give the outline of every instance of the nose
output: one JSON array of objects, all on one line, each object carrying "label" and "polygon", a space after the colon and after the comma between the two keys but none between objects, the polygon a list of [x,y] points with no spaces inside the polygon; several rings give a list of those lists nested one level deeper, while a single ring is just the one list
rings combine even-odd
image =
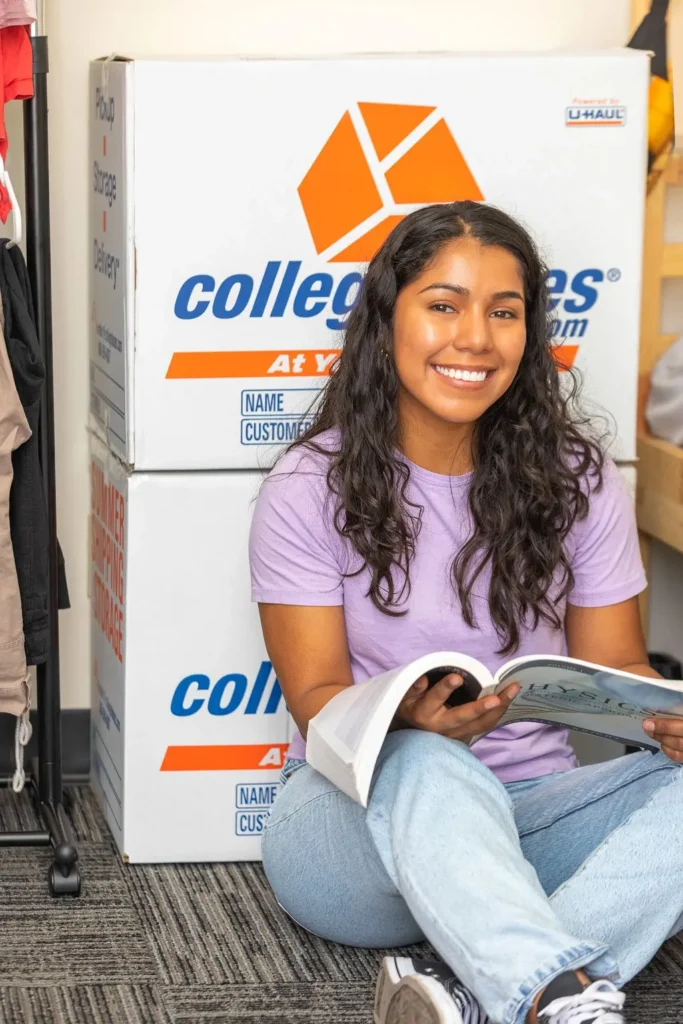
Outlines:
[{"label": "nose", "polygon": [[493,345],[492,322],[485,310],[476,308],[473,303],[457,320],[453,343],[457,350],[478,353],[492,350]]}]

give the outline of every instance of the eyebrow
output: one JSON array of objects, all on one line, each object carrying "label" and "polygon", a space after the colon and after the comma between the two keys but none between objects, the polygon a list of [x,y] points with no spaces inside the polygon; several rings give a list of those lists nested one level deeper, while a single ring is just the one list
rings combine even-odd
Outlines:
[{"label": "eyebrow", "polygon": [[[421,290],[420,294],[430,290],[443,290],[450,291],[463,297],[469,297],[471,293],[466,287],[442,282],[437,282],[425,287]],[[523,302],[525,301],[521,293],[515,290],[504,290],[493,293],[492,298],[495,302],[507,299],[517,299]]]}]

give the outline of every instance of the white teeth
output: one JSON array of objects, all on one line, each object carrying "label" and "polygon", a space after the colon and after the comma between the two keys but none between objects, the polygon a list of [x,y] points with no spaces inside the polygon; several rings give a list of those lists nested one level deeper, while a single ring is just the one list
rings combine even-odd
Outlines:
[{"label": "white teeth", "polygon": [[487,371],[470,371],[457,369],[453,369],[448,367],[435,365],[434,369],[439,373],[457,380],[471,381],[476,382],[482,382],[486,379]]}]

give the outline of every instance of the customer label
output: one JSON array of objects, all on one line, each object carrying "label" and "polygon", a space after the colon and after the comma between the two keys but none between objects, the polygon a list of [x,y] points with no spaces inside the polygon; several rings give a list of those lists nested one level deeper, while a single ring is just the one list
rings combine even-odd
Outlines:
[{"label": "customer label", "polygon": [[238,836],[254,836],[262,834],[264,824],[270,813],[266,810],[261,811],[237,811],[235,818],[235,834]]}]

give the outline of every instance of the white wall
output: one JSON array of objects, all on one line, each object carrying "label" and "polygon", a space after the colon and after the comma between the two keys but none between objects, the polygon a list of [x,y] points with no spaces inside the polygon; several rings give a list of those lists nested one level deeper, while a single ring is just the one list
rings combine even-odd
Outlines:
[{"label": "white wall", "polygon": [[[346,52],[352,51],[591,48],[624,45],[629,29],[629,0],[555,0],[478,0],[326,0],[257,0],[239,4],[231,0],[108,0],[46,0],[51,70],[49,78],[51,145],[51,180],[56,411],[59,533],[66,557],[73,608],[61,615],[63,707],[89,705],[89,638],[87,524],[89,493],[86,423],[88,388],[87,304],[88,237],[87,208],[90,179],[87,157],[87,75],[89,59],[111,53],[188,54],[244,53],[277,54]],[[21,178],[20,104],[10,111],[11,168],[15,182]],[[178,157],[182,151],[182,125],[178,126]]]}]

